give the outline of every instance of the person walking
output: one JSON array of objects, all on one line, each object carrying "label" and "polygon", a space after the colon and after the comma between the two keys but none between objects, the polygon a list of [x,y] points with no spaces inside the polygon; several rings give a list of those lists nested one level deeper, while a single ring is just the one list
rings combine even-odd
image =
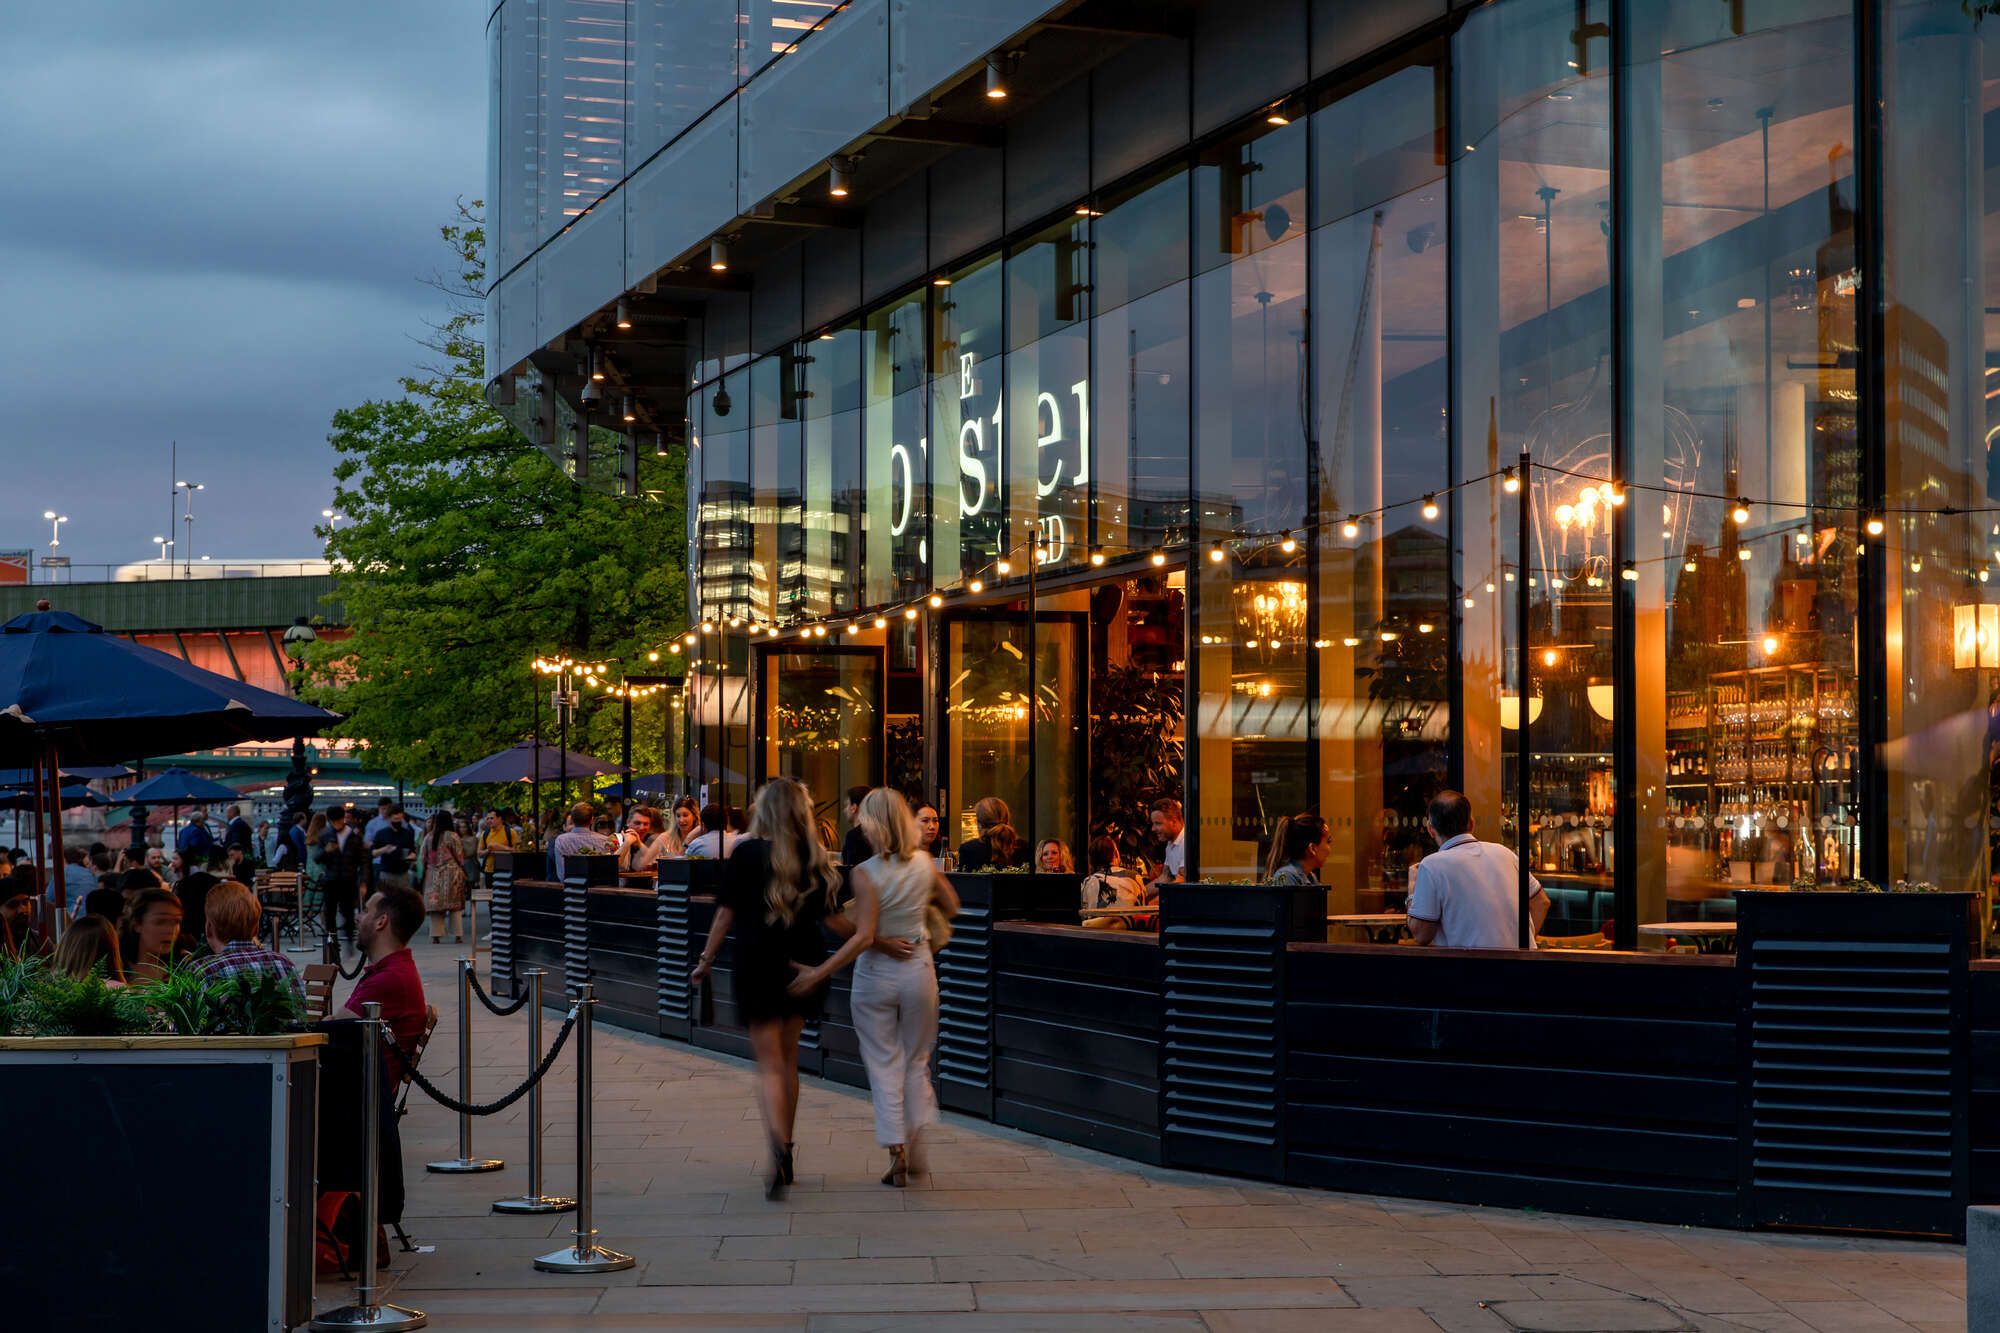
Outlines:
[{"label": "person walking", "polygon": [[[781,1199],[794,1176],[795,1121],[799,1092],[797,1050],[802,1026],[821,1012],[823,985],[800,984],[826,957],[821,927],[840,876],[814,834],[811,799],[805,787],[794,779],[780,777],[765,784],[754,802],[749,834],[729,856],[723,890],[707,940],[690,978],[696,986],[708,982],[715,957],[725,939],[733,939],[735,995],[757,1066],[757,1096],[770,1145],[767,1199]],[[872,910],[866,922],[872,934]]]},{"label": "person walking", "polygon": [[447,917],[453,927],[453,944],[463,944],[462,910],[465,904],[466,879],[464,846],[456,830],[451,811],[439,809],[432,814],[426,834],[421,857],[422,892],[425,909],[429,917],[433,944],[441,943]]},{"label": "person walking", "polygon": [[929,1070],[938,1027],[938,990],[928,918],[934,904],[947,921],[960,906],[951,885],[922,846],[922,833],[904,798],[889,788],[869,791],[860,803],[858,823],[876,852],[851,872],[857,910],[851,936],[829,960],[800,974],[799,985],[819,986],[850,959],[854,959],[852,1018],[868,1079],[878,1142],[891,1156],[882,1184],[904,1188],[922,1130],[939,1118]]},{"label": "person walking", "polygon": [[325,810],[326,822],[314,846],[319,856],[323,930],[329,938],[335,934],[337,916],[350,942],[354,939],[359,872],[368,855],[359,833],[348,826],[348,813],[343,806],[333,805]]}]

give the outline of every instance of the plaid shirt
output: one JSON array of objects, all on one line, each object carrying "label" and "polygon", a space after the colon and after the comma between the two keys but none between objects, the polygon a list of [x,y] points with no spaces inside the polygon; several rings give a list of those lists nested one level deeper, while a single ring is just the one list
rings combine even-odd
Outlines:
[{"label": "plaid shirt", "polygon": [[303,985],[297,969],[291,961],[254,940],[239,940],[226,943],[221,952],[198,960],[194,966],[203,977],[224,978],[254,972],[273,972],[288,981],[297,996],[303,1001]]}]

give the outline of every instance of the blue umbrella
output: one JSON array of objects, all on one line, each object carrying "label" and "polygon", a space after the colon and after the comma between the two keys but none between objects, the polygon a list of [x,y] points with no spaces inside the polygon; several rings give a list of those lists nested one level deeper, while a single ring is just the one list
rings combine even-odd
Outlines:
[{"label": "blue umbrella", "polygon": [[[133,770],[121,764],[101,765],[72,765],[64,764],[60,771],[65,778],[76,778],[88,781],[130,777],[135,775]],[[12,788],[27,788],[36,781],[34,770],[29,768],[0,769],[0,786]]]},{"label": "blue umbrella", "polygon": [[96,764],[149,755],[183,753],[246,740],[276,740],[315,734],[338,718],[326,710],[207,671],[163,652],[132,643],[70,613],[42,610],[16,617],[0,626],[0,762],[15,765],[53,759],[71,764]]},{"label": "blue umbrella", "polygon": [[494,784],[557,780],[566,773],[571,779],[625,772],[625,767],[575,752],[565,753],[552,745],[537,745],[530,739],[432,780],[431,786]]},{"label": "blue umbrella", "polygon": [[[61,787],[59,797],[59,807],[66,810],[80,807],[101,808],[115,803],[84,785],[72,784]],[[33,808],[35,798],[32,793],[18,790],[10,790],[0,794],[0,810],[12,811]]]},{"label": "blue umbrella", "polygon": [[142,805],[181,805],[241,799],[242,793],[221,783],[196,775],[182,767],[171,767],[118,793],[116,799],[119,804]]}]

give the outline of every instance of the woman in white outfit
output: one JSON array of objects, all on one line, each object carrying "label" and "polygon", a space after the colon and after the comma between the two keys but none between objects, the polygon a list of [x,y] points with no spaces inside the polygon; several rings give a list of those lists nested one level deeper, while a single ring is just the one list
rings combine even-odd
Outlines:
[{"label": "woman in white outfit", "polygon": [[851,1013],[870,1087],[878,1142],[890,1151],[890,1163],[883,1184],[905,1187],[916,1137],[939,1116],[929,1069],[938,1026],[938,987],[925,916],[934,902],[948,919],[960,906],[951,885],[923,847],[922,836],[906,801],[892,789],[874,789],[862,800],[857,820],[876,852],[854,869],[856,895],[876,902],[873,938],[861,946],[854,966]]}]

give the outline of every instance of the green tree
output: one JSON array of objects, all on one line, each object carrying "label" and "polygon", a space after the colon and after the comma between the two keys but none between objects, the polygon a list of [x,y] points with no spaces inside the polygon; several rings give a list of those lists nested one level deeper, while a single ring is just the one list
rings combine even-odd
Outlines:
[{"label": "green tree", "polygon": [[[329,438],[335,450],[336,522],[325,536],[351,635],[317,643],[309,656],[309,693],[347,716],[338,733],[356,739],[369,761],[401,780],[419,783],[529,735],[537,696],[550,688],[531,666],[536,656],[566,653],[580,661],[625,661],[643,675],[646,652],[685,624],[685,453],[642,457],[642,498],[615,497],[577,484],[486,402],[483,336],[484,228],[476,200],[440,231],[453,268],[433,281],[447,308],[427,345],[437,359],[402,380],[402,394],[336,412]],[[570,743],[615,759],[620,725],[618,699],[585,708]],[[635,767],[649,766],[656,754],[672,690],[635,702]],[[544,707],[544,739],[555,735]]]}]

